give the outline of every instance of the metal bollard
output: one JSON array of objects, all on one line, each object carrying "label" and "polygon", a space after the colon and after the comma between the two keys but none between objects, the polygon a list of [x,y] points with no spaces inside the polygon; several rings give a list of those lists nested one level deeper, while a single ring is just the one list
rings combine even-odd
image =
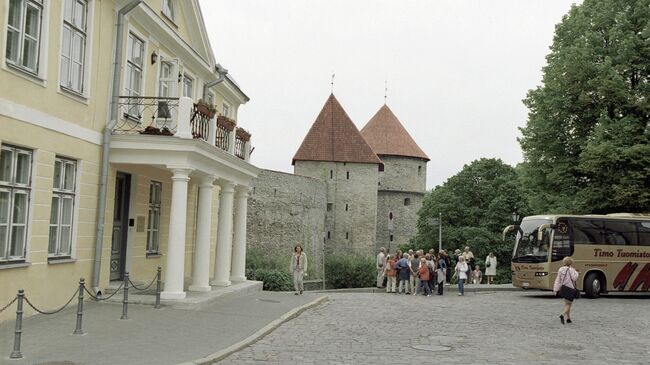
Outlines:
[{"label": "metal bollard", "polygon": [[18,300],[16,315],[15,330],[14,347],[12,352],[10,355],[10,359],[18,359],[22,358],[22,354],[20,349],[21,345],[22,326],[23,308],[24,294],[24,290],[20,289],[17,294]]},{"label": "metal bollard", "polygon": [[73,333],[75,335],[83,335],[84,333],[82,329],[83,304],[84,297],[85,279],[80,277],[79,286],[79,291],[77,311],[76,327]]},{"label": "metal bollard", "polygon": [[128,320],[128,313],[127,315],[128,309],[128,292],[129,278],[129,274],[127,271],[124,275],[124,289],[123,304],[121,320]]},{"label": "metal bollard", "polygon": [[161,285],[161,268],[162,267],[158,266],[157,271],[157,277],[156,296],[155,307],[156,309],[160,309],[160,305]]}]

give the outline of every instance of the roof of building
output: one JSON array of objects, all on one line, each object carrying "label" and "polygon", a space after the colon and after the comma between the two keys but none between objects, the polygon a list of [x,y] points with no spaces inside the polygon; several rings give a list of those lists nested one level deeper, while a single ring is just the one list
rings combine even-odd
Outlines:
[{"label": "roof of building", "polygon": [[383,164],[382,162],[365,140],[357,128],[333,94],[331,94],[316,119],[293,158],[292,165],[298,160],[309,161],[322,161]]},{"label": "roof of building", "polygon": [[382,155],[405,156],[423,159],[429,161],[429,157],[423,152],[388,106],[384,104],[362,129],[361,134],[377,155]]}]

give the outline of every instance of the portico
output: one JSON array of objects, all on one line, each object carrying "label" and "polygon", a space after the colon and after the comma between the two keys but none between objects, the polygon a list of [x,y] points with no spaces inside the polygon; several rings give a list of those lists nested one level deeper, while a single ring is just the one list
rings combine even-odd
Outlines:
[{"label": "portico", "polygon": [[[248,152],[242,156],[231,149],[225,150],[205,140],[215,140],[217,133],[216,117],[208,122],[207,139],[196,138],[196,133],[182,133],[183,126],[180,122],[174,136],[165,136],[138,134],[114,135],[111,142],[110,161],[115,170],[126,171],[134,176],[134,181],[138,180],[138,170],[156,170],[168,176],[170,183],[161,183],[167,193],[171,190],[168,209],[163,198],[162,209],[168,210],[169,217],[167,226],[161,225],[161,234],[167,233],[167,237],[160,240],[164,287],[161,297],[165,299],[183,299],[186,295],[185,288],[191,291],[205,292],[211,290],[211,285],[228,286],[233,282],[245,281],[246,239],[246,206],[250,181],[257,176],[259,170],[248,162]],[[188,101],[181,98],[179,102],[179,122],[181,110],[190,108]],[[134,206],[146,200],[146,196],[136,196]],[[243,144],[243,151],[250,151],[250,139]],[[236,137],[234,128],[227,137],[235,141]],[[129,211],[129,219],[136,219],[137,213]],[[131,247],[127,252],[138,252]],[[189,275],[190,281],[186,286],[186,279]],[[149,178],[143,174],[140,180]]]}]

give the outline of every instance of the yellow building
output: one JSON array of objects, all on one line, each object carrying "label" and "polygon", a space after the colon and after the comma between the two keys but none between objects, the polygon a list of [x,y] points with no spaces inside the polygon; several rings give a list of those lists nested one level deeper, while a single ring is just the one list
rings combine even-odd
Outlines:
[{"label": "yellow building", "polygon": [[[103,291],[112,280],[121,280],[127,271],[135,281],[150,281],[159,265],[163,268],[164,299],[182,299],[186,290],[207,291],[214,285],[226,286],[245,279],[246,213],[248,186],[259,170],[249,163],[250,134],[236,125],[238,107],[249,100],[224,68],[215,61],[197,0],[2,0],[0,6],[2,58],[0,72],[0,308],[22,288],[33,303],[46,309],[63,304],[75,290],[79,278],[83,276],[95,292]],[[7,311],[0,314],[0,321],[14,316]]]}]

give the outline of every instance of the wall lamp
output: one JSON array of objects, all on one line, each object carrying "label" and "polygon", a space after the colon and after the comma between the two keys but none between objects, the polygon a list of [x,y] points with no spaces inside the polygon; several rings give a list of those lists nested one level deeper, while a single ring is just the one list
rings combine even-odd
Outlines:
[{"label": "wall lamp", "polygon": [[151,63],[152,65],[156,63],[158,58],[158,55],[155,50],[154,50],[151,55]]}]

